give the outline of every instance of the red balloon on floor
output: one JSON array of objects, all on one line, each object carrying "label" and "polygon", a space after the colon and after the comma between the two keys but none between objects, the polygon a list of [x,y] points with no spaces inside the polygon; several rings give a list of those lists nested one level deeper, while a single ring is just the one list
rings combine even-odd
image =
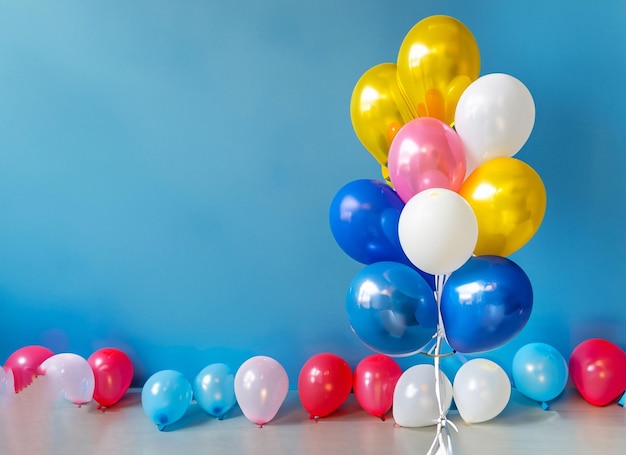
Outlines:
[{"label": "red balloon on floor", "polygon": [[583,341],[572,352],[569,362],[569,371],[573,384],[585,400],[596,406],[604,406],[618,399],[621,394],[626,390],[626,352],[614,343],[604,339],[596,338]]},{"label": "red balloon on floor", "polygon": [[127,391],[131,384],[134,372],[132,363],[129,357],[121,350],[114,348],[104,348],[95,352],[88,358],[88,362],[93,370],[95,379],[95,387],[93,397],[94,400],[104,407],[108,407],[113,405],[121,399]]},{"label": "red balloon on floor", "polygon": [[54,352],[45,347],[36,345],[31,345],[20,348],[10,355],[5,364],[5,368],[9,368],[13,371],[15,392],[19,392],[32,383],[33,379],[38,375],[38,368],[45,360],[54,355]]},{"label": "red balloon on floor", "polygon": [[402,369],[394,359],[384,354],[374,354],[363,359],[355,368],[353,384],[353,388],[356,399],[363,409],[370,414],[383,419],[385,414],[392,406],[395,387],[402,373]]},{"label": "red balloon on floor", "polygon": [[298,391],[302,405],[310,414],[311,418],[317,418],[329,415],[345,402],[352,389],[352,370],[345,360],[335,354],[327,353],[321,353],[313,356],[305,363],[300,372],[298,382]]}]

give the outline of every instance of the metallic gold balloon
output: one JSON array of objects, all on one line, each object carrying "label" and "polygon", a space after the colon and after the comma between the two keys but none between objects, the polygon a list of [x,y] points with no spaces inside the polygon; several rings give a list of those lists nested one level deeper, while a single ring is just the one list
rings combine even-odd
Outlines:
[{"label": "metallic gold balloon", "polygon": [[383,178],[386,184],[390,186],[392,188],[394,188],[393,184],[391,180],[388,167],[385,165],[381,165],[381,175]]},{"label": "metallic gold balloon", "polygon": [[371,68],[362,75],[353,89],[350,105],[350,114],[353,128],[357,136],[363,145],[382,166],[386,165],[389,146],[395,135],[405,122],[412,118],[408,109],[404,104],[397,83],[396,63],[382,63]]},{"label": "metallic gold balloon", "polygon": [[526,244],[534,235],[540,226],[545,213],[547,200],[545,188],[541,178],[531,166],[517,159],[508,157],[501,157],[487,161],[476,168],[466,179],[459,192],[470,204],[478,221],[478,239],[474,254],[479,255],[495,255],[504,257],[513,253]]},{"label": "metallic gold balloon", "polygon": [[405,37],[400,47],[397,62],[398,85],[405,101],[414,118],[426,116],[437,118],[451,125],[453,125],[456,106],[463,91],[480,75],[480,58],[478,46],[473,35],[465,25],[456,19],[445,15],[438,15],[425,18],[416,24]]}]

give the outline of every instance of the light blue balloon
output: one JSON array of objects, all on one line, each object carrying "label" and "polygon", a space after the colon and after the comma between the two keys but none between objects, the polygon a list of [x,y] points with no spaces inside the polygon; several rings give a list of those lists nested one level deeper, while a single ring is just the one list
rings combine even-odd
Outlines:
[{"label": "light blue balloon", "polygon": [[198,373],[193,382],[193,394],[200,408],[209,414],[223,420],[224,415],[235,405],[236,399],[234,385],[234,374],[228,366],[222,363],[217,363],[206,366]]},{"label": "light blue balloon", "polygon": [[166,426],[171,424],[181,419],[188,409],[193,396],[191,384],[187,380],[180,372],[173,370],[162,370],[149,377],[142,389],[141,396],[141,400],[144,411],[149,418],[157,425],[159,430],[164,430]]},{"label": "light blue balloon", "polygon": [[518,350],[513,359],[512,368],[512,375],[515,386],[521,393],[531,399],[544,403],[559,396],[564,390],[568,380],[568,366],[566,361],[559,351],[550,345],[543,343],[528,343]]}]

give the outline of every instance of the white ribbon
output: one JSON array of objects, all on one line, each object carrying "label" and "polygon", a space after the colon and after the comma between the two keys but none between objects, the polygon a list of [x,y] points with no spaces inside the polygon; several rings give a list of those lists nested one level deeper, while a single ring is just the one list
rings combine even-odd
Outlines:
[{"label": "white ribbon", "polygon": [[446,275],[437,275],[435,295],[438,309],[438,324],[437,331],[435,335],[436,341],[434,348],[434,353],[428,353],[434,358],[435,378],[435,390],[439,411],[439,415],[435,437],[426,455],[453,455],[451,436],[449,426],[458,432],[458,430],[454,423],[447,418],[447,410],[444,410],[443,400],[441,388],[442,386],[441,381],[440,362],[442,343],[444,336],[443,324],[440,305],[442,292],[446,279]]}]

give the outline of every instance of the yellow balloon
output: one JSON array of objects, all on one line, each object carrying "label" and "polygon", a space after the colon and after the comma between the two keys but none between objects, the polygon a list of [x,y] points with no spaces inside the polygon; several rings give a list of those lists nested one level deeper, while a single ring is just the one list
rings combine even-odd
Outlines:
[{"label": "yellow balloon", "polygon": [[397,83],[396,63],[382,63],[371,68],[362,75],[353,89],[350,105],[350,114],[353,128],[359,140],[375,159],[382,165],[386,165],[389,147],[395,135],[405,122],[412,118],[408,109],[403,103]]},{"label": "yellow balloon", "polygon": [[471,83],[479,77],[480,67],[480,56],[478,46],[473,35],[465,25],[456,19],[445,15],[436,15],[421,20],[406,35],[400,47],[397,62],[398,85],[405,101],[414,118],[427,116],[437,118],[451,125],[453,124],[456,106],[462,93]]},{"label": "yellow balloon", "polygon": [[385,165],[381,165],[381,175],[383,178],[386,184],[387,184],[392,188],[394,188],[393,184],[391,181],[389,171],[387,166]]},{"label": "yellow balloon", "polygon": [[495,255],[504,257],[513,253],[526,244],[534,235],[540,226],[545,213],[547,200],[545,187],[538,173],[529,165],[517,159],[509,157],[500,157],[485,162],[476,168],[466,179],[459,192],[470,204],[478,221],[479,231],[477,244],[474,253],[478,255]]}]

